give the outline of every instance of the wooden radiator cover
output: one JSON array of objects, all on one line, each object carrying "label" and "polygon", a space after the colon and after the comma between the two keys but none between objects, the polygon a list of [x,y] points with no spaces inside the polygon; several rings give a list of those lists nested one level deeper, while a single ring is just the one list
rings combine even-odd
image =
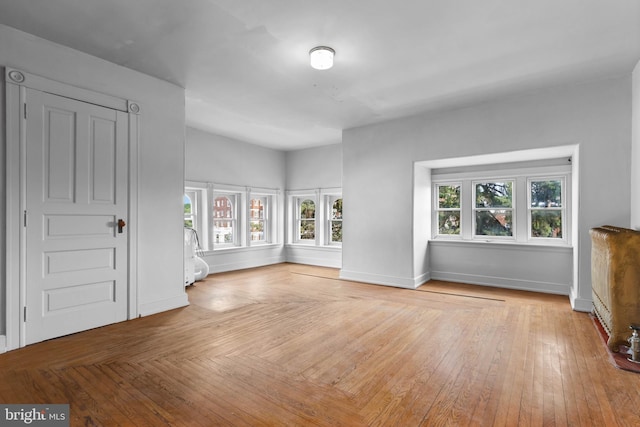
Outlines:
[{"label": "wooden radiator cover", "polygon": [[592,244],[591,258],[592,292],[594,311],[609,337],[607,345],[612,351],[617,352],[621,344],[625,344],[632,331],[628,328],[632,324],[640,324],[640,232],[634,230],[618,227],[605,225],[591,229],[590,233]]}]

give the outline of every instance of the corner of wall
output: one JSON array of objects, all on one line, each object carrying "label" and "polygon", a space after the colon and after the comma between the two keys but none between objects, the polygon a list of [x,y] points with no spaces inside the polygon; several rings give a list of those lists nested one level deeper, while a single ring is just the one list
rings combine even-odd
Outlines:
[{"label": "corner of wall", "polygon": [[576,293],[574,288],[572,288],[570,296],[570,300],[571,306],[574,311],[584,312],[588,313],[592,311],[593,307],[592,300],[588,299],[580,298]]},{"label": "corner of wall", "polygon": [[630,193],[631,191],[630,204],[631,228],[640,230],[640,62],[638,62],[635,67],[632,74],[632,129],[631,152],[631,178]]}]

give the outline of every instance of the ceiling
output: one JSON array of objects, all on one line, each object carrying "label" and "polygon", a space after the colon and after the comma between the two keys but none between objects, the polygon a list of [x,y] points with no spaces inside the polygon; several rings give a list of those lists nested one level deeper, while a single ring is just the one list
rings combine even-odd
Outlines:
[{"label": "ceiling", "polygon": [[[0,23],[179,85],[186,90],[186,125],[275,149],[290,150],[340,142],[344,129],[437,109],[455,108],[488,99],[541,88],[630,73],[640,58],[640,3],[636,0],[397,0],[78,0],[0,0]],[[320,72],[308,66],[308,50],[318,45],[328,45],[336,50],[335,67]]]}]

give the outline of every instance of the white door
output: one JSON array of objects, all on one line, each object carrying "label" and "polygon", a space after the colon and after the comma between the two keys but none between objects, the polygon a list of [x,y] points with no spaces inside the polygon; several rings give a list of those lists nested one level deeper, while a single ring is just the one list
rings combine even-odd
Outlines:
[{"label": "white door", "polygon": [[25,343],[29,344],[127,319],[128,297],[127,271],[128,267],[127,221],[128,203],[127,185],[128,177],[128,119],[126,113],[95,105],[30,89],[26,89],[26,244],[26,286],[24,323]]}]

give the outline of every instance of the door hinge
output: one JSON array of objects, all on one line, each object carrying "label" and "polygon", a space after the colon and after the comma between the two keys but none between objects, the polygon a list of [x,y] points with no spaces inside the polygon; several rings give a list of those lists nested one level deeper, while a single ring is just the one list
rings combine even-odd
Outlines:
[{"label": "door hinge", "polygon": [[23,220],[24,226],[25,227],[27,227],[27,212],[28,211],[24,210]]},{"label": "door hinge", "polygon": [[28,321],[27,320],[27,307],[25,306],[23,310],[23,314],[24,322]]},{"label": "door hinge", "polygon": [[23,111],[24,115],[24,119],[27,119],[27,106],[25,102],[23,105],[24,106]]}]

